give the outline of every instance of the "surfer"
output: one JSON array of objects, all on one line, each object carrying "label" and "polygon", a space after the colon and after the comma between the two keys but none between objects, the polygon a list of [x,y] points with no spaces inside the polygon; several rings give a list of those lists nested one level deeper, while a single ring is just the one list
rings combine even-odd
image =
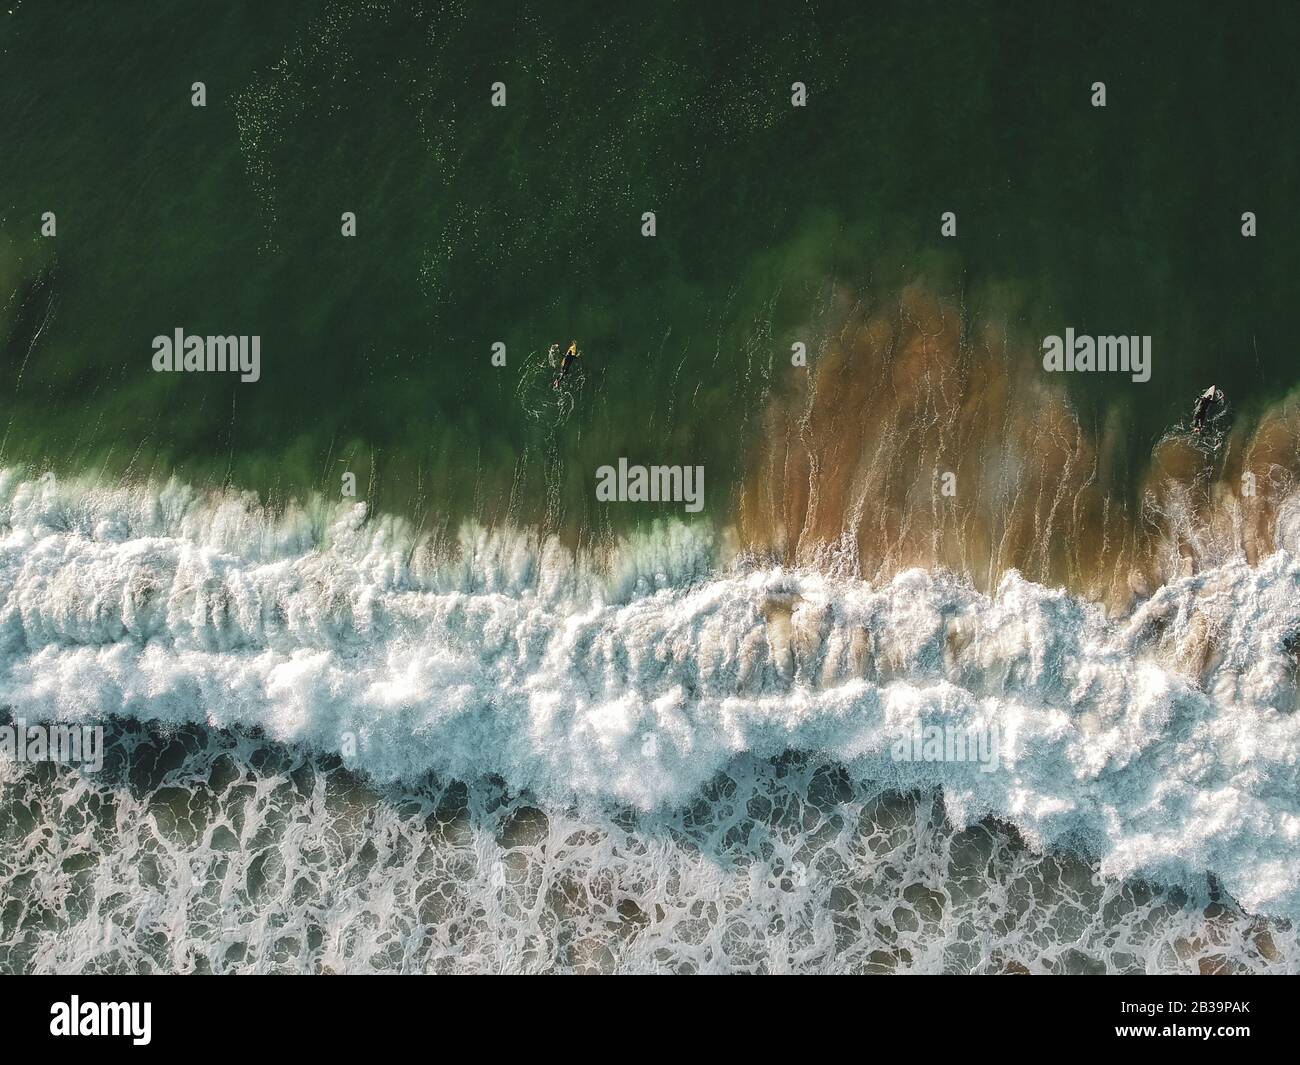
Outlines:
[{"label": "surfer", "polygon": [[[580,355],[577,348],[576,340],[571,342],[568,348],[565,352],[561,361],[558,375],[553,382],[552,388],[558,388],[562,379],[564,378]],[[551,350],[554,351],[559,345],[553,345]]]},{"label": "surfer", "polygon": [[1204,427],[1211,408],[1214,404],[1223,402],[1225,394],[1215,385],[1211,385],[1197,398],[1194,410],[1192,424],[1193,432],[1199,434]]}]

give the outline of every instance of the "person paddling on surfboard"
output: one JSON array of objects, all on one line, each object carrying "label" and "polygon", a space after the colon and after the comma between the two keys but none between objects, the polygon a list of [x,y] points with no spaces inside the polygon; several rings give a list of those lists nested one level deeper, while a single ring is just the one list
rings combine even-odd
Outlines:
[{"label": "person paddling on surfboard", "polygon": [[576,340],[571,342],[562,359],[558,375],[553,382],[553,388],[558,388],[562,379],[564,378],[580,355],[577,348]]},{"label": "person paddling on surfboard", "polygon": [[1216,385],[1212,385],[1198,397],[1194,409],[1192,424],[1193,432],[1199,434],[1203,429],[1211,407],[1216,403],[1224,401],[1224,394]]}]

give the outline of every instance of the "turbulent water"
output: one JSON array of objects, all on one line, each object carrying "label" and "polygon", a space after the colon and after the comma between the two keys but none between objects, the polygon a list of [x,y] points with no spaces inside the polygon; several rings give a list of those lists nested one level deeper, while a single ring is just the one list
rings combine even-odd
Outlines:
[{"label": "turbulent water", "polygon": [[[1294,356],[1298,20],[1282,5],[1239,23],[1174,2],[1107,14],[1072,4],[1044,20],[991,0],[951,8],[808,0],[739,24],[727,6],[671,0],[615,14],[597,3],[514,11],[475,0],[111,5],[7,4],[0,14],[0,771],[0,971],[1300,972],[1300,403]],[[258,337],[259,377],[154,370],[152,337]],[[1044,337],[1143,337],[1151,378],[1044,366]],[[702,500],[610,500],[593,479],[618,464],[703,469]],[[101,768],[6,754],[4,736],[53,723],[105,729]],[[1191,402],[1212,382],[1229,398],[1204,436],[1189,431]],[[572,342],[583,355],[560,388],[545,352]]]},{"label": "turbulent water", "polygon": [[[875,583],[727,558],[704,527],[667,525],[580,556],[551,541],[465,528],[456,543],[429,543],[353,504],[267,513],[246,497],[201,494],[183,487],[103,487],[0,474],[0,701],[13,721],[109,722],[110,754],[102,771],[5,762],[0,828],[0,963],[5,969],[543,970],[1294,971],[1300,957],[1300,728],[1290,636],[1300,629],[1300,546],[1282,506],[1278,550],[1254,566],[1233,560],[1170,582],[1125,616],[1008,572],[991,595],[942,570],[910,569]],[[894,742],[920,722],[998,736],[994,762],[900,760]]]}]

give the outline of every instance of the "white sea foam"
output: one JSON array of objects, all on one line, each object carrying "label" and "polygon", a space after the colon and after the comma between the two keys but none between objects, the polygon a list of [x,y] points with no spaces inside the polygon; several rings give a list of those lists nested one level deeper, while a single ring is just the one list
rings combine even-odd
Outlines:
[{"label": "white sea foam", "polygon": [[[598,563],[524,537],[465,530],[454,558],[415,550],[401,522],[366,518],[361,507],[312,507],[273,519],[245,498],[206,498],[175,483],[159,490],[45,484],[0,473],[0,703],[26,719],[92,722],[116,714],[151,722],[257,727],[272,739],[337,752],[356,736],[355,766],[383,782],[426,772],[469,781],[491,773],[552,803],[616,803],[654,811],[681,805],[733,761],[807,749],[841,762],[852,781],[903,790],[941,786],[949,816],[960,826],[991,813],[1014,824],[1034,848],[1081,844],[1107,875],[1186,883],[1208,870],[1251,912],[1300,914],[1300,741],[1293,664],[1283,642],[1300,628],[1300,565],[1284,550],[1252,567],[1236,560],[1165,586],[1128,618],[1108,619],[1099,607],[1007,574],[991,598],[951,575],[911,570],[879,588],[809,572],[734,568],[713,572],[710,535],[679,525],[616,546]],[[915,723],[998,729],[1001,744],[995,772],[972,762],[894,762],[890,743]]]}]

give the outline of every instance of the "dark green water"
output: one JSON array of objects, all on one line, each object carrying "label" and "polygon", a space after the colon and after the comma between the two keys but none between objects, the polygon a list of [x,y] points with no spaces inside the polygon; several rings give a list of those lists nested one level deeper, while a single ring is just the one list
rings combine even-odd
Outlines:
[{"label": "dark green water", "polygon": [[[1037,7],[1003,4],[658,5],[637,14],[608,5],[152,3],[9,3],[0,16],[0,460],[235,484],[281,498],[313,488],[336,493],[342,471],[356,471],[361,495],[426,520],[538,515],[547,477],[566,517],[597,518],[592,470],[614,460],[706,464],[710,511],[725,510],[769,393],[790,386],[789,343],[808,334],[831,285],[884,297],[913,279],[996,313],[1013,306],[1016,329],[1152,335],[1155,357],[1149,384],[1104,375],[1069,380],[1086,422],[1121,408],[1135,466],[1201,387],[1216,380],[1246,418],[1295,383],[1292,335],[1300,190],[1294,120],[1300,100],[1295,5],[1253,5],[1249,17],[1214,4],[1079,5],[1045,20]],[[151,338],[180,326],[191,332],[262,336],[262,380],[151,372]],[[584,347],[587,379],[571,419],[553,428],[524,416],[515,389],[526,354],[573,337]],[[940,213],[958,213],[958,239],[940,238]],[[57,212],[57,237],[40,237],[41,212]],[[1259,237],[1242,238],[1240,214],[1257,213]],[[357,212],[356,239],[340,236],[341,212]],[[641,212],[657,212],[658,236],[641,237]],[[790,107],[794,80],[808,84],[808,107]],[[1090,85],[1106,82],[1108,107],[1090,107]],[[507,107],[488,105],[493,81],[507,84]],[[207,108],[190,106],[192,82],[206,82]],[[492,342],[507,344],[508,366],[490,365]]]}]

